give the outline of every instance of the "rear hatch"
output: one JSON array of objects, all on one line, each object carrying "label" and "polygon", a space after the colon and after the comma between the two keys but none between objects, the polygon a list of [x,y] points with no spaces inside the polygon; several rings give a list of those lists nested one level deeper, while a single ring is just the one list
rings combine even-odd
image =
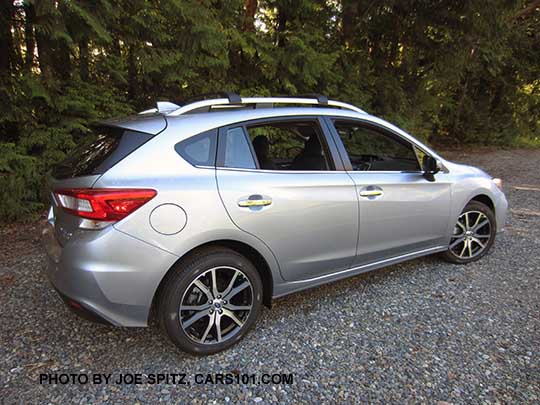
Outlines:
[{"label": "rear hatch", "polygon": [[133,152],[166,128],[166,122],[164,117],[159,115],[136,117],[120,121],[108,121],[94,127],[91,134],[85,136],[77,147],[71,152],[65,160],[53,168],[48,184],[51,194],[52,206],[49,215],[49,221],[54,227],[57,240],[63,246],[78,231],[83,220],[79,217],[67,212],[59,206],[53,194],[55,190],[70,189],[83,189],[92,188],[101,175]]}]

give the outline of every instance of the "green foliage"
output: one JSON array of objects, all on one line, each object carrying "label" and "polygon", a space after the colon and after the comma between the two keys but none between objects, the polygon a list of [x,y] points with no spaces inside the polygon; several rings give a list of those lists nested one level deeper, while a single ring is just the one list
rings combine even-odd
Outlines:
[{"label": "green foliage", "polygon": [[180,101],[202,93],[230,90],[246,95],[322,93],[357,105],[394,123],[427,142],[440,145],[485,144],[538,147],[540,143],[540,9],[534,0],[492,0],[487,8],[483,1],[451,2],[407,0],[387,0],[379,2],[360,2],[353,0],[259,0],[253,9],[254,0],[99,0],[91,2],[79,0],[2,0],[0,42],[0,186],[5,193],[0,203],[0,219],[16,220],[44,207],[44,183],[50,167],[61,160],[88,132],[92,122],[148,108],[158,100]]}]

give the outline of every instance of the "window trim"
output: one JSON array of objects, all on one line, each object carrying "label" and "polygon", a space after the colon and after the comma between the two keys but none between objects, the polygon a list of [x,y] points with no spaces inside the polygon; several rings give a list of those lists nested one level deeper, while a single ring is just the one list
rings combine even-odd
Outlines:
[{"label": "window trim", "polygon": [[[294,174],[333,173],[346,171],[339,154],[335,141],[322,116],[314,115],[299,115],[297,116],[284,116],[265,118],[239,122],[227,125],[219,128],[218,135],[216,169],[267,173],[282,174]],[[288,122],[286,121],[299,122],[314,122],[318,127],[320,132],[321,140],[329,165],[334,169],[324,170],[281,170],[261,169],[248,132],[248,127],[254,126],[258,126],[275,122]],[[244,134],[247,138],[251,153],[256,165],[255,169],[247,168],[233,168],[224,166],[225,158],[225,135],[228,130],[240,127],[243,129]]]},{"label": "window trim", "polygon": [[[355,173],[392,174],[423,174],[422,165],[418,158],[415,148],[419,149],[427,155],[434,156],[416,143],[406,138],[397,132],[385,126],[375,122],[354,117],[332,116],[324,116],[326,123],[338,147],[339,154],[342,159],[346,171]],[[384,133],[385,132],[398,138],[410,145],[417,159],[419,170],[414,171],[383,170],[354,171],[348,153],[334,125],[334,121],[346,121],[358,123],[369,128],[371,127]]]}]

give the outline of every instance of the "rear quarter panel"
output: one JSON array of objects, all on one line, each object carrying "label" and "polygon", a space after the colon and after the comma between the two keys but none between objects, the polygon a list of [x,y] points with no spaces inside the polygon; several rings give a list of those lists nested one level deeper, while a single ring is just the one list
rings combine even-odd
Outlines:
[{"label": "rear quarter panel", "polygon": [[[174,149],[175,144],[186,137],[186,133],[177,137],[167,131],[151,140],[108,171],[96,182],[95,187],[119,187],[152,188],[158,191],[156,197],[126,218],[114,225],[116,229],[175,255],[180,258],[193,249],[206,243],[222,240],[231,240],[246,243],[255,249],[264,257],[270,268],[275,281],[282,279],[277,261],[268,247],[256,237],[237,228],[229,217],[221,201],[217,188],[215,168],[196,168],[181,158]],[[161,204],[175,204],[184,210],[187,220],[182,230],[176,234],[166,235],[156,232],[150,222],[150,213]],[[168,269],[152,269],[160,279],[167,273]],[[192,128],[193,132],[204,131],[206,128]],[[148,264],[150,268],[152,258],[148,258]]]}]

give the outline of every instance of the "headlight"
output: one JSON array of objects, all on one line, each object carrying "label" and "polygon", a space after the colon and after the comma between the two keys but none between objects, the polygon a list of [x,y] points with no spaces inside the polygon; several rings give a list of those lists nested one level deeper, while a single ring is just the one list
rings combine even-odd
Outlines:
[{"label": "headlight", "polygon": [[502,179],[498,178],[493,178],[492,180],[497,187],[501,190],[503,189],[503,183]]}]

